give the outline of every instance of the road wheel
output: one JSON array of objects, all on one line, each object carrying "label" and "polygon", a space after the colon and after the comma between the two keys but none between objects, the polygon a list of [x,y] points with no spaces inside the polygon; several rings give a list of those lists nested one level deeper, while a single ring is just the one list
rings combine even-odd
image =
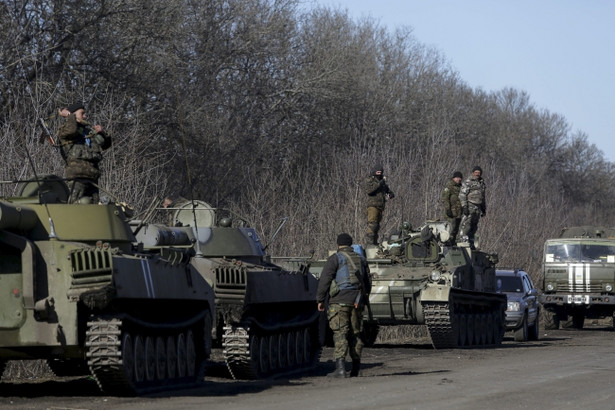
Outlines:
[{"label": "road wheel", "polygon": [[288,356],[287,357],[288,364],[289,368],[291,368],[295,366],[296,360],[296,355],[295,332],[291,330],[287,334],[287,344],[286,348]]},{"label": "road wheel", "polygon": [[529,328],[528,339],[531,340],[535,341],[539,339],[539,331],[540,333],[539,326],[539,315],[537,315],[534,324],[530,327]]},{"label": "road wheel", "polygon": [[365,347],[372,347],[375,343],[379,330],[379,325],[375,322],[363,322],[363,341]]},{"label": "road wheel", "polygon": [[155,379],[156,375],[156,368],[157,362],[155,345],[154,340],[151,336],[146,336],[144,343],[145,353],[145,377],[147,381],[151,381]]},{"label": "road wheel", "polygon": [[132,338],[130,333],[125,333],[122,339],[122,343],[121,347],[122,349],[121,355],[123,368],[125,373],[128,380],[133,381],[135,373],[135,365],[134,346]]},{"label": "road wheel", "polygon": [[171,379],[175,378],[177,374],[177,351],[176,344],[174,336],[168,336],[166,343],[166,355],[167,363],[166,365],[168,377]]},{"label": "road wheel", "polygon": [[560,326],[560,322],[559,318],[556,313],[545,308],[541,312],[541,316],[543,321],[543,325],[545,330],[557,330]]},{"label": "road wheel", "polygon": [[144,341],[141,335],[136,335],[134,341],[134,364],[135,362],[134,371],[135,369],[134,377],[135,381],[140,382],[144,381],[145,377],[145,352]]},{"label": "road wheel", "polygon": [[515,331],[514,340],[518,342],[523,342],[528,340],[528,331],[527,314],[525,314],[523,318],[522,326],[518,329]]},{"label": "road wheel", "polygon": [[467,337],[468,329],[467,325],[468,321],[468,316],[465,314],[461,314],[459,320],[459,334],[458,345],[459,347],[463,347],[467,346]]},{"label": "road wheel", "polygon": [[476,323],[474,314],[468,314],[467,317],[467,336],[468,346],[470,347],[474,346],[476,342],[475,339],[475,329]]},{"label": "road wheel", "polygon": [[167,375],[167,355],[166,346],[163,338],[159,336],[155,340],[156,360],[156,377],[158,380],[162,380],[166,379]]}]

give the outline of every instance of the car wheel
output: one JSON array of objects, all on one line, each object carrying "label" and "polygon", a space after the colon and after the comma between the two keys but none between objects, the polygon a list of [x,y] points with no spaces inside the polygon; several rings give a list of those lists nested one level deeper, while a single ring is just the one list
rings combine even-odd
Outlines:
[{"label": "car wheel", "polygon": [[522,326],[518,329],[515,331],[514,340],[518,342],[523,342],[528,340],[528,331],[527,314],[525,314],[523,318]]},{"label": "car wheel", "polygon": [[539,339],[539,332],[540,334],[539,325],[539,315],[537,315],[534,324],[529,328],[528,339],[531,340],[535,341]]}]

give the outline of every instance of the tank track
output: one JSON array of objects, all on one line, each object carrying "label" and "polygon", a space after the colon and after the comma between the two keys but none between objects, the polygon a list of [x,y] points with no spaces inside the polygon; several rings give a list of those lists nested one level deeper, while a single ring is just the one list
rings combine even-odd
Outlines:
[{"label": "tank track", "polygon": [[201,330],[197,327],[204,322],[201,320],[191,326],[163,327],[152,325],[137,324],[125,319],[94,317],[89,321],[86,333],[87,363],[101,390],[108,394],[119,395],[139,395],[159,391],[191,387],[203,380],[207,355],[206,340],[200,347],[195,344],[207,333],[206,325]]},{"label": "tank track", "polygon": [[225,326],[222,345],[226,364],[231,376],[235,379],[245,379],[252,380],[285,374],[299,370],[311,368],[320,359],[321,347],[317,340],[317,332],[315,326],[307,326],[271,331],[266,331],[256,328],[252,329],[248,326]]},{"label": "tank track", "polygon": [[425,322],[432,340],[433,347],[437,349],[453,348],[486,347],[497,346],[501,344],[505,331],[504,312],[498,303],[479,305],[473,304],[471,299],[465,300],[461,298],[453,304],[454,308],[450,308],[451,304],[447,302],[422,302]]}]

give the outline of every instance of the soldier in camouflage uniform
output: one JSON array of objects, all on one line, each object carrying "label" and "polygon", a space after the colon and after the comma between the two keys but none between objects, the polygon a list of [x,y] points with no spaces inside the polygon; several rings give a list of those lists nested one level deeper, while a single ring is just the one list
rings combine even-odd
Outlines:
[{"label": "soldier in camouflage uniform", "polygon": [[100,174],[99,163],[102,159],[102,152],[111,146],[111,138],[104,133],[100,125],[91,126],[86,120],[85,109],[83,103],[75,103],[68,107],[59,110],[59,114],[66,118],[66,122],[62,125],[58,132],[63,155],[66,161],[65,177],[69,180],[70,192],[69,203],[99,203],[99,190],[97,186]]},{"label": "soldier in camouflage uniform", "polygon": [[479,218],[486,216],[486,206],[485,193],[486,189],[484,181],[482,177],[482,170],[480,166],[475,166],[472,171],[472,175],[463,182],[460,192],[459,197],[462,209],[463,216],[460,225],[460,229],[458,242],[469,242],[471,249],[474,249],[474,240],[477,229]]},{"label": "soldier in camouflage uniform", "polygon": [[345,366],[345,356],[349,353],[352,360],[352,368],[348,376],[353,377],[359,376],[361,354],[364,344],[362,337],[363,319],[363,312],[371,287],[371,279],[369,275],[369,268],[364,257],[356,253],[351,246],[352,240],[350,235],[343,233],[337,237],[338,251],[327,260],[320,275],[317,293],[318,310],[324,312],[327,298],[328,300],[327,315],[333,335],[335,349],[334,356],[336,363],[336,369],[327,376],[339,378],[347,377]]},{"label": "soldier in camouflage uniform", "polygon": [[378,234],[386,201],[394,197],[394,193],[391,191],[386,183],[386,178],[383,174],[383,167],[377,164],[372,171],[372,174],[363,181],[363,188],[368,196],[367,211],[367,216],[368,222],[366,236],[366,241],[368,245],[378,243]]},{"label": "soldier in camouflage uniform", "polygon": [[463,177],[461,172],[458,171],[454,172],[451,180],[447,184],[442,193],[441,201],[444,209],[444,219],[449,222],[450,228],[450,238],[447,244],[450,245],[454,245],[462,216],[462,210],[461,203],[459,199],[459,195],[461,186],[461,181]]}]

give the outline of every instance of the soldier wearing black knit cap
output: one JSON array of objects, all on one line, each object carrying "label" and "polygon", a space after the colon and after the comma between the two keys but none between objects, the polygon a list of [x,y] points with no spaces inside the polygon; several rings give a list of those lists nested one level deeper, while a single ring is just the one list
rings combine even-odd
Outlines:
[{"label": "soldier wearing black knit cap", "polygon": [[449,230],[450,238],[447,243],[449,245],[454,245],[462,216],[461,204],[459,199],[459,195],[461,187],[461,182],[463,178],[462,173],[458,171],[454,171],[452,178],[448,182],[442,193],[441,200],[444,210],[444,219],[449,222]]},{"label": "soldier wearing black knit cap", "polygon": [[334,358],[336,362],[336,369],[327,376],[339,378],[347,377],[345,366],[345,358],[348,353],[352,360],[352,368],[348,376],[359,376],[361,354],[364,344],[362,337],[363,315],[364,307],[371,289],[371,279],[369,275],[369,268],[364,258],[353,250],[351,246],[353,241],[350,235],[342,232],[337,238],[338,251],[327,260],[320,275],[317,293],[318,310],[324,312],[326,308],[330,327],[333,333],[334,347]]},{"label": "soldier wearing black knit cap", "polygon": [[367,211],[367,218],[368,220],[366,234],[366,239],[367,245],[378,245],[378,234],[386,201],[393,198],[394,194],[390,189],[386,183],[386,178],[383,173],[383,166],[378,164],[374,166],[371,174],[363,182],[363,189],[368,196]]},{"label": "soldier wearing black knit cap", "polygon": [[57,132],[60,140],[62,151],[66,161],[65,175],[69,182],[70,190],[69,203],[95,204],[99,202],[99,195],[98,180],[100,175],[99,164],[103,157],[102,152],[111,146],[111,138],[104,133],[100,125],[91,125],[87,122],[84,104],[79,102],[59,110],[59,115],[67,119]]}]

